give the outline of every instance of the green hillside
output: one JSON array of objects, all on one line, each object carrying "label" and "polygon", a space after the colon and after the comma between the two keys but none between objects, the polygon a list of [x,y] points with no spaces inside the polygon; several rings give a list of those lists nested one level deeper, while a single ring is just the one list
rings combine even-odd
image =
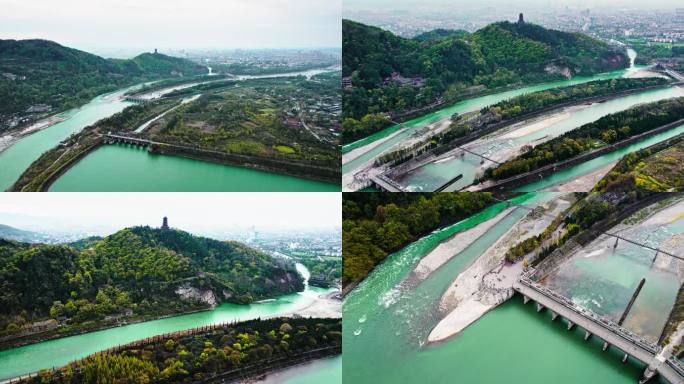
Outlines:
[{"label": "green hillside", "polygon": [[207,308],[222,302],[244,303],[303,290],[303,282],[291,263],[280,262],[259,251],[237,242],[213,240],[173,229],[165,230],[146,227],[135,227],[122,230],[101,240],[93,239],[90,244],[79,249],[66,245],[34,245],[0,240],[0,335],[16,333],[32,328],[31,323],[45,319],[66,317],[69,326],[92,325],[129,312],[126,316],[152,317],[165,314]]},{"label": "green hillside", "polygon": [[[343,136],[346,142],[366,136],[384,127],[377,116],[388,112],[396,119],[428,106],[440,99],[452,103],[486,89],[565,78],[577,75],[588,75],[623,68],[629,64],[626,54],[602,42],[582,34],[551,30],[534,24],[502,22],[492,24],[471,34],[460,31],[438,30],[422,34],[412,39],[402,38],[382,29],[347,20],[343,20],[343,76],[351,76],[352,86],[344,90]],[[393,73],[414,82],[388,81]]]},{"label": "green hillside", "polygon": [[9,126],[8,120],[12,117],[22,117],[32,112],[29,107],[42,105],[49,106],[53,112],[81,105],[97,95],[138,82],[169,77],[198,75],[206,73],[206,68],[187,60],[159,54],[146,53],[129,60],[107,59],[75,49],[62,46],[52,41],[40,40],[0,40],[0,100],[0,130]]}]

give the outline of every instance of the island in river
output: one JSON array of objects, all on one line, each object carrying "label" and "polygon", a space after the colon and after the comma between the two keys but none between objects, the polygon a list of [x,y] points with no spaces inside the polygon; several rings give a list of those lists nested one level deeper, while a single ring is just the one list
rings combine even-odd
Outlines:
[{"label": "island in river", "polygon": [[91,382],[95,377],[100,382],[110,380],[114,382],[129,380],[136,382],[154,383],[212,380],[231,381],[258,376],[270,371],[304,363],[308,361],[341,354],[341,320],[322,318],[279,318],[257,320],[192,329],[141,340],[92,355],[57,370],[42,371],[27,382],[52,383]]}]

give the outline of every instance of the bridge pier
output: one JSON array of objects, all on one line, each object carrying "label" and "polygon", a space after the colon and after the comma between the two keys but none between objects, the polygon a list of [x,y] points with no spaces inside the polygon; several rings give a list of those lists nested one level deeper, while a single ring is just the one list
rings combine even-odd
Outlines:
[{"label": "bridge pier", "polygon": [[607,342],[605,340],[602,348],[603,349],[601,350],[605,352],[610,346],[611,345]]},{"label": "bridge pier", "polygon": [[623,362],[621,363],[626,363],[629,356],[627,353],[625,353],[621,361]]},{"label": "bridge pier", "polygon": [[530,301],[530,298],[524,295],[523,296],[523,303],[526,304]]},{"label": "bridge pier", "polygon": [[586,341],[593,335],[588,331],[586,331],[585,333],[584,340]]},{"label": "bridge pier", "polygon": [[544,305],[541,304],[537,302],[536,305],[537,303],[537,312],[540,312],[545,308]]},{"label": "bridge pier", "polygon": [[572,321],[568,320],[567,329],[569,331],[573,328],[575,324]]},{"label": "bridge pier", "polygon": [[555,321],[558,316],[558,314],[553,311],[551,311],[551,320],[554,321]]}]

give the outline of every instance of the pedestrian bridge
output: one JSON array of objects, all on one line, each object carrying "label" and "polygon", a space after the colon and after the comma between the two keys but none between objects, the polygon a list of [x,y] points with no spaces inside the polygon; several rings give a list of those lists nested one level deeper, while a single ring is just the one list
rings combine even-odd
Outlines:
[{"label": "pedestrian bridge", "polygon": [[539,312],[546,308],[551,312],[552,320],[560,316],[568,321],[568,331],[577,325],[585,330],[585,341],[592,336],[600,338],[603,342],[603,351],[612,346],[616,347],[624,353],[622,361],[626,362],[630,356],[649,366],[646,372],[646,377],[650,379],[649,371],[651,367],[671,383],[676,384],[684,383],[684,370],[671,359],[666,362],[657,361],[656,356],[660,351],[659,347],[610,320],[605,319],[586,309],[576,305],[568,299],[541,285],[531,280],[526,274],[513,284],[513,289],[522,295],[525,303],[531,300],[535,302]]}]

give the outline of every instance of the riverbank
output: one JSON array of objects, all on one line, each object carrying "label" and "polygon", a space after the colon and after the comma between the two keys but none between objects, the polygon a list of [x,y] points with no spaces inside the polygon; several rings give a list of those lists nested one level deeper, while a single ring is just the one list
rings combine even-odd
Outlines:
[{"label": "riverbank", "polygon": [[317,165],[310,162],[299,162],[288,160],[222,152],[171,144],[161,143],[154,143],[149,148],[149,153],[170,156],[175,156],[221,164],[242,167],[273,173],[303,178],[311,180],[324,182],[337,185],[340,181],[341,174],[340,171],[328,166]]},{"label": "riverbank", "polygon": [[342,355],[339,356],[319,359],[280,370],[272,371],[265,375],[249,380],[241,382],[243,384],[281,384],[286,383],[290,384],[301,383],[342,383]]},{"label": "riverbank", "polygon": [[128,133],[150,119],[175,105],[176,101],[170,100],[142,106],[137,105],[128,107],[112,117],[100,120],[96,123],[85,127],[75,134],[40,155],[41,156],[30,164],[8,189],[8,191],[47,191],[52,183],[74,165],[98,148],[103,142],[103,136],[111,132]]},{"label": "riverbank", "polygon": [[0,351],[26,346],[57,339],[81,335],[94,332],[150,321],[159,320],[213,310],[212,306],[207,308],[180,312],[172,312],[167,314],[156,316],[141,316],[129,318],[122,322],[119,321],[106,323],[102,323],[90,326],[81,326],[65,332],[61,332],[62,328],[58,328],[49,331],[22,336],[18,338],[0,341]]},{"label": "riverbank", "polygon": [[[476,185],[469,186],[466,190],[471,191],[495,191],[509,190],[538,180],[543,177],[548,176],[558,171],[598,157],[605,154],[609,153],[657,134],[679,126],[684,124],[684,119],[678,120],[636,135],[615,143],[583,153],[572,158],[552,164],[546,165],[535,170],[501,180],[486,180]],[[679,134],[677,137],[668,139],[667,142],[679,140]]]},{"label": "riverbank", "polygon": [[456,139],[432,149],[391,169],[386,175],[409,190],[432,190],[436,188],[437,180],[448,180],[456,175],[456,169],[465,175],[462,180],[454,186],[456,190],[465,188],[482,177],[487,169],[508,161],[524,153],[531,147],[535,147],[612,113],[617,113],[647,101],[656,101],[681,95],[681,91],[668,85],[662,85],[618,93],[608,96],[581,99],[546,107],[544,114],[538,111],[501,122],[489,125],[465,137]]},{"label": "riverbank", "polygon": [[342,301],[339,299],[340,295],[340,291],[333,291],[317,295],[315,300],[308,305],[294,312],[284,314],[281,316],[304,317],[329,318],[342,318]]},{"label": "riverbank", "polygon": [[64,111],[42,119],[26,127],[5,132],[0,138],[0,153],[12,146],[15,142],[24,137],[52,126],[67,119],[64,115]]},{"label": "riverbank", "polygon": [[541,192],[590,192],[594,187],[604,176],[610,172],[617,162],[618,161],[613,161],[604,166],[601,167],[573,179],[544,188]]},{"label": "riverbank", "polygon": [[491,228],[498,223],[517,208],[513,207],[504,210],[493,218],[483,222],[474,227],[462,232],[457,233],[447,240],[441,243],[421,259],[405,280],[407,283],[414,285],[428,278],[430,274],[457,255],[473,243]]},{"label": "riverbank", "polygon": [[568,208],[573,202],[574,198],[570,195],[559,195],[553,199],[536,207],[505,232],[501,237],[486,250],[468,267],[460,273],[442,296],[439,302],[439,311],[446,314],[431,331],[428,337],[428,342],[433,343],[443,341],[459,333],[489,311],[508,299],[513,295],[512,286],[523,271],[523,262],[519,260],[516,264],[505,263],[505,255],[510,248],[526,239],[536,236],[543,232],[556,216]]}]

